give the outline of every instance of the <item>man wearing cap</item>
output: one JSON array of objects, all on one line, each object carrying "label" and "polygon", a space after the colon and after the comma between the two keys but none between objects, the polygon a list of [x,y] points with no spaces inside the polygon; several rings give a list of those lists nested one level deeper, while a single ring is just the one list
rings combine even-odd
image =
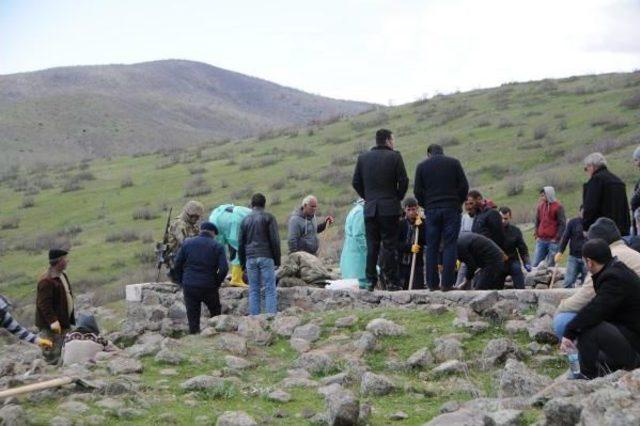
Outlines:
[{"label": "man wearing cap", "polygon": [[215,240],[218,231],[216,226],[210,222],[203,222],[200,226],[200,232],[198,236],[186,239],[177,254],[175,259],[174,270],[177,281],[182,287],[189,325],[190,334],[196,334],[200,332],[201,303],[205,304],[211,316],[215,316],[221,313],[218,290],[228,271],[228,264],[223,246]]},{"label": "man wearing cap", "polygon": [[75,323],[74,308],[74,298],[67,274],[64,272],[68,264],[67,251],[60,249],[51,249],[49,253],[49,268],[40,278],[37,287],[36,310],[36,325],[40,330],[42,337],[52,341],[54,346],[50,349],[43,349],[44,358],[51,364],[59,363],[64,336]]}]

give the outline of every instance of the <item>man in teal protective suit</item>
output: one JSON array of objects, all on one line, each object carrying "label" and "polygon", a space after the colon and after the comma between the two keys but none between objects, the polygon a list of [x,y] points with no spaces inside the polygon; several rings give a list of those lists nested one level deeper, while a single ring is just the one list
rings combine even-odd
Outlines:
[{"label": "man in teal protective suit", "polygon": [[239,245],[238,237],[242,220],[251,213],[251,209],[241,206],[235,206],[232,204],[223,204],[213,210],[210,215],[209,221],[215,224],[219,232],[215,240],[227,247],[229,255],[231,267],[231,280],[230,285],[238,287],[248,287],[243,278],[243,271],[237,253]]},{"label": "man in teal protective suit", "polygon": [[341,273],[343,279],[359,279],[359,288],[366,289],[369,287],[366,277],[366,259],[367,249],[363,211],[364,205],[364,201],[359,199],[346,217],[345,228],[344,243],[341,255],[340,264]]}]

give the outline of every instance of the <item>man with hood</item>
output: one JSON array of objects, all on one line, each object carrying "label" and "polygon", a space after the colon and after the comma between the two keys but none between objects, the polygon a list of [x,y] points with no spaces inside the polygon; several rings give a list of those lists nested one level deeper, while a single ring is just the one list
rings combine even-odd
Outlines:
[{"label": "man with hood", "polygon": [[546,266],[555,266],[555,255],[558,250],[558,245],[563,235],[566,224],[566,219],[564,209],[561,203],[557,200],[555,190],[552,186],[545,186],[540,191],[539,201],[537,206],[535,222],[534,235],[536,242],[533,266],[537,266],[544,260],[546,260]]},{"label": "man with hood", "polygon": [[62,362],[64,366],[75,364],[84,364],[88,362],[94,362],[97,354],[104,351],[109,352],[119,350],[112,343],[100,335],[100,331],[94,316],[89,314],[79,314],[75,330],[69,333],[65,336],[62,354]]},{"label": "man with hood", "polygon": [[[640,253],[639,253],[625,244],[615,223],[610,218],[600,218],[588,229],[587,236],[588,240],[595,239],[602,239],[608,244],[613,256],[630,268],[637,274],[640,274]],[[553,327],[556,334],[559,338],[563,336],[565,328],[568,322],[572,320],[575,315],[592,300],[595,295],[592,277],[589,275],[581,286],[568,298],[561,301],[556,311],[553,322]]]},{"label": "man with hood", "polygon": [[630,212],[626,191],[626,186],[622,180],[608,170],[605,157],[601,153],[597,152],[588,155],[584,161],[584,169],[590,179],[583,185],[583,222],[586,230],[599,218],[604,217],[612,219],[616,224],[622,236],[629,236],[631,224],[629,212]]},{"label": "man with hood", "polygon": [[324,232],[327,226],[333,223],[334,220],[332,216],[328,216],[319,224],[316,217],[316,212],[318,205],[317,197],[309,195],[304,198],[300,207],[293,212],[289,219],[288,228],[288,246],[290,254],[295,252],[302,251],[309,253],[316,256],[319,249],[319,243],[318,234]]},{"label": "man with hood", "polygon": [[340,270],[343,279],[358,279],[360,289],[368,290],[368,282],[366,274],[366,267],[367,245],[364,218],[364,200],[360,199],[355,204],[348,214],[345,221],[343,249],[342,247],[340,262]]},{"label": "man with hood", "polygon": [[204,214],[204,206],[199,201],[191,200],[185,204],[181,213],[173,221],[170,226],[169,231],[168,251],[169,275],[175,281],[175,275],[173,271],[174,259],[185,239],[199,235],[199,222]]},{"label": "man with hood", "polygon": [[243,219],[251,213],[251,209],[243,206],[235,206],[232,204],[223,204],[212,211],[209,217],[209,221],[217,226],[218,232],[216,240],[228,249],[229,258],[229,262],[231,266],[231,278],[230,285],[238,287],[248,287],[243,278],[243,270],[238,257],[237,253],[239,246],[239,239],[240,226]]}]

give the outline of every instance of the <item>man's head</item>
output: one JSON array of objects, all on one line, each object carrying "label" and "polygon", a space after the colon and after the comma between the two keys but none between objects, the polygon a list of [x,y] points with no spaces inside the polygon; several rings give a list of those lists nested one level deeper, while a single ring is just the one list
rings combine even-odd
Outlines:
[{"label": "man's head", "polygon": [[418,203],[416,199],[412,197],[408,197],[404,199],[402,204],[406,216],[412,223],[418,216]]},{"label": "man's head", "polygon": [[582,250],[582,255],[585,260],[586,265],[590,272],[593,274],[600,272],[607,263],[612,260],[612,254],[607,242],[601,239],[591,239],[584,243]]},{"label": "man's head", "polygon": [[68,264],[68,251],[61,249],[51,249],[48,254],[49,262],[50,266],[56,270],[60,272],[64,271]]},{"label": "man's head", "polygon": [[315,216],[318,205],[317,199],[315,196],[311,195],[307,195],[303,200],[301,205],[303,214],[306,216],[310,217]]},{"label": "man's head", "polygon": [[197,223],[204,214],[204,206],[199,201],[191,200],[184,206],[183,210],[186,221],[193,225]]},{"label": "man's head", "polygon": [[264,208],[266,205],[266,198],[263,194],[259,193],[257,193],[252,196],[251,201],[251,207],[254,208]]},{"label": "man's head", "polygon": [[587,237],[589,240],[594,239],[599,239],[604,241],[608,244],[611,244],[621,239],[622,237],[620,232],[615,222],[609,218],[600,217],[590,226],[587,233]]},{"label": "man's head", "polygon": [[394,144],[395,140],[393,134],[390,130],[384,129],[379,129],[376,133],[376,146],[386,146],[392,149],[394,148]]},{"label": "man's head", "polygon": [[499,209],[499,211],[502,217],[502,222],[505,227],[509,224],[512,217],[512,212],[510,208],[505,206],[504,206]]},{"label": "man's head", "polygon": [[636,148],[633,153],[633,160],[635,164],[639,169],[640,167],[640,146]]},{"label": "man's head", "polygon": [[478,211],[476,210],[482,209],[481,208],[483,204],[483,197],[481,193],[479,191],[475,190],[470,190],[467,196],[467,203],[465,203],[465,206],[468,202],[473,210],[474,211]]},{"label": "man's head", "polygon": [[203,232],[205,232],[214,237],[218,235],[218,229],[214,223],[207,221],[202,223],[201,222],[200,229]]},{"label": "man's head", "polygon": [[541,187],[539,194],[539,201],[552,203],[556,201],[556,195],[555,188],[552,186],[546,186],[542,188]]},{"label": "man's head", "polygon": [[444,151],[442,146],[437,144],[432,144],[428,146],[427,153],[428,157],[431,157],[435,155],[443,155]]},{"label": "man's head", "polygon": [[584,170],[590,177],[598,170],[603,167],[607,167],[607,162],[603,154],[599,152],[595,152],[588,155],[584,160]]}]

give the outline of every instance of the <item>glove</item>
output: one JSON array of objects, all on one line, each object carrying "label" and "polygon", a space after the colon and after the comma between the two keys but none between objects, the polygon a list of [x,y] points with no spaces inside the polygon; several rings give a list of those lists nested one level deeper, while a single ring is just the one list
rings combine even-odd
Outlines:
[{"label": "glove", "polygon": [[563,254],[559,252],[555,254],[554,259],[555,263],[559,263],[562,260]]},{"label": "glove", "polygon": [[51,340],[43,338],[39,338],[36,340],[36,344],[41,348],[46,349],[52,349],[53,347],[53,343]]},{"label": "glove", "polygon": [[419,244],[413,244],[411,247],[411,253],[416,254],[420,252],[421,248]]},{"label": "glove", "polygon": [[59,321],[56,321],[50,325],[50,329],[55,333],[60,334],[62,330]]},{"label": "glove", "polygon": [[530,264],[526,264],[525,263],[524,268],[527,272],[531,272],[532,270],[532,266]]}]

